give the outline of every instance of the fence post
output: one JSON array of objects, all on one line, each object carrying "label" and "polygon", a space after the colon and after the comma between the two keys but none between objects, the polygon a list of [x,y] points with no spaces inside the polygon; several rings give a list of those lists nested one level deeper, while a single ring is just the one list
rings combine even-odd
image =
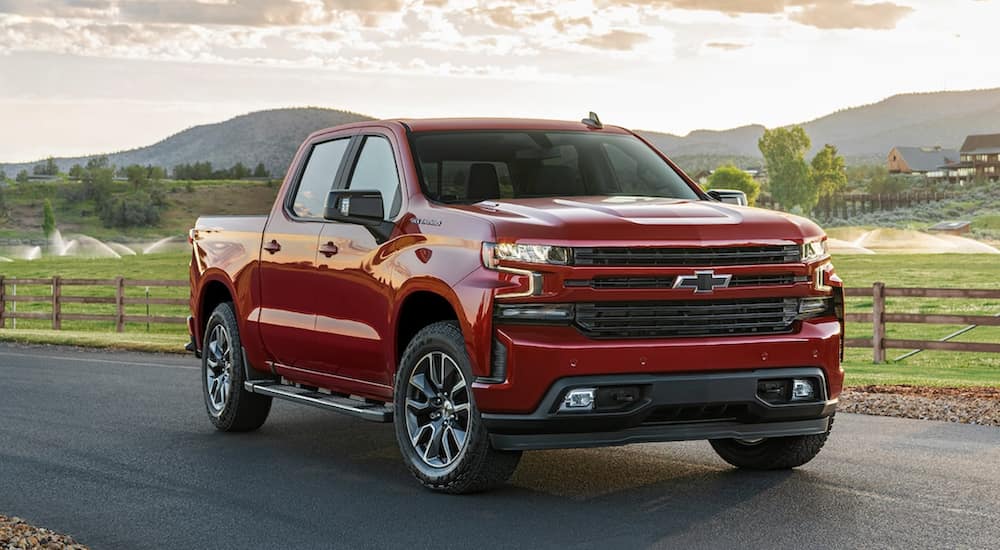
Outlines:
[{"label": "fence post", "polygon": [[52,282],[52,330],[61,330],[61,292],[62,288],[61,277],[57,275],[53,277]]},{"label": "fence post", "polygon": [[873,339],[872,343],[873,351],[873,362],[877,364],[885,362],[885,350],[883,346],[885,337],[885,283],[876,281],[873,285],[873,314],[872,318],[873,328]]},{"label": "fence post", "polygon": [[5,279],[3,275],[0,275],[0,329],[6,328],[5,324],[6,322],[5,314],[6,310],[6,290]]},{"label": "fence post", "polygon": [[120,276],[116,278],[116,314],[117,318],[116,323],[116,331],[120,333],[124,331],[125,318],[124,299],[125,288],[124,281],[124,277]]}]

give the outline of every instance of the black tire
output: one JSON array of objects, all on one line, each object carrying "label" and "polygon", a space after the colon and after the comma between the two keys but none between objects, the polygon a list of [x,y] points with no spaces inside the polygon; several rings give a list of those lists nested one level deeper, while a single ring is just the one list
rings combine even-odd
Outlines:
[{"label": "black tire", "polygon": [[[240,432],[256,430],[266,422],[272,403],[272,397],[252,393],[244,390],[245,368],[239,331],[234,309],[232,303],[226,302],[217,306],[210,316],[204,332],[202,352],[202,381],[204,402],[211,422],[218,430],[228,432]],[[227,372],[226,381],[218,380],[227,393],[220,408],[213,400],[213,396],[210,392],[209,371],[211,362],[219,364],[219,373]],[[229,355],[213,353],[216,348],[209,348],[217,329],[226,331]],[[213,384],[212,390],[219,391],[219,387]],[[214,368],[213,376],[217,375]]]},{"label": "black tire", "polygon": [[710,444],[720,457],[730,464],[739,468],[755,470],[776,470],[796,468],[807,463],[817,456],[827,440],[833,425],[834,419],[831,415],[827,432],[820,434],[766,439],[750,443],[732,439],[711,440]]},{"label": "black tire", "polygon": [[[472,395],[471,384],[474,379],[461,330],[455,321],[433,323],[419,331],[406,347],[397,373],[394,394],[394,424],[398,443],[406,465],[423,486],[434,491],[455,494],[463,494],[483,491],[503,485],[514,472],[520,459],[521,452],[499,451],[492,448]],[[469,405],[466,409],[468,416],[457,421],[466,423],[464,446],[448,464],[434,465],[427,462],[410,435],[417,417],[411,415],[408,429],[407,400],[416,391],[417,400],[425,396],[427,389],[411,390],[411,377],[418,368],[434,368],[434,357],[445,357],[451,360],[451,372],[435,387],[446,386],[445,380],[457,380],[456,366],[460,369],[466,383],[465,392],[445,390],[440,395],[446,395],[450,415],[452,402]],[[441,416],[441,408],[426,414]],[[432,410],[430,404],[417,410]],[[427,437],[434,438],[435,430]],[[432,445],[427,441],[425,450]],[[450,445],[446,439],[443,446]]]}]

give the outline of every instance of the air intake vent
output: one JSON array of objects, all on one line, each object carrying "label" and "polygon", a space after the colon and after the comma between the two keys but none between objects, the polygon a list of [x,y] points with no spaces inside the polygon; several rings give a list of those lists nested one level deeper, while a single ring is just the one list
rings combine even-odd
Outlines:
[{"label": "air intake vent", "polygon": [[612,302],[578,303],[576,307],[576,326],[586,335],[596,338],[651,338],[742,335],[753,334],[774,334],[791,332],[798,310],[798,298],[767,298],[763,299],[680,301],[657,302]]}]

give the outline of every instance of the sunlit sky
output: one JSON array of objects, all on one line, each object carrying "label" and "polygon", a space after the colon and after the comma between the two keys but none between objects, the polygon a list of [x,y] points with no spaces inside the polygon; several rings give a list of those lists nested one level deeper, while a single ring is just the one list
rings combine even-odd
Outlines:
[{"label": "sunlit sky", "polygon": [[0,161],[27,161],[44,157],[107,152],[149,144],[192,125],[218,121],[258,109],[310,105],[344,109],[379,117],[468,116],[513,116],[576,119],[595,109],[604,121],[635,128],[684,134],[696,128],[720,129],[754,123],[773,126],[805,121],[847,107],[874,102],[896,93],[1000,87],[997,41],[1000,0],[497,0],[0,0]]}]

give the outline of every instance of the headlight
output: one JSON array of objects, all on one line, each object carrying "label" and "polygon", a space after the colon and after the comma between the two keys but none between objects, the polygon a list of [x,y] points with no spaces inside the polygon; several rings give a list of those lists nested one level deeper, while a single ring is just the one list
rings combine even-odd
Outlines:
[{"label": "headlight", "polygon": [[574,304],[497,304],[494,310],[495,321],[514,323],[518,322],[529,323],[558,324],[569,324],[574,318]]},{"label": "headlight", "polygon": [[482,257],[484,265],[495,270],[501,261],[508,261],[521,263],[566,265],[570,263],[572,255],[571,249],[567,247],[533,244],[497,243],[484,242],[482,248]]},{"label": "headlight", "polygon": [[806,297],[799,300],[799,310],[798,319],[806,319],[830,315],[834,314],[832,297]]},{"label": "headlight", "polygon": [[826,238],[823,239],[804,243],[802,246],[801,261],[805,263],[810,263],[825,258],[829,256],[828,245]]}]

